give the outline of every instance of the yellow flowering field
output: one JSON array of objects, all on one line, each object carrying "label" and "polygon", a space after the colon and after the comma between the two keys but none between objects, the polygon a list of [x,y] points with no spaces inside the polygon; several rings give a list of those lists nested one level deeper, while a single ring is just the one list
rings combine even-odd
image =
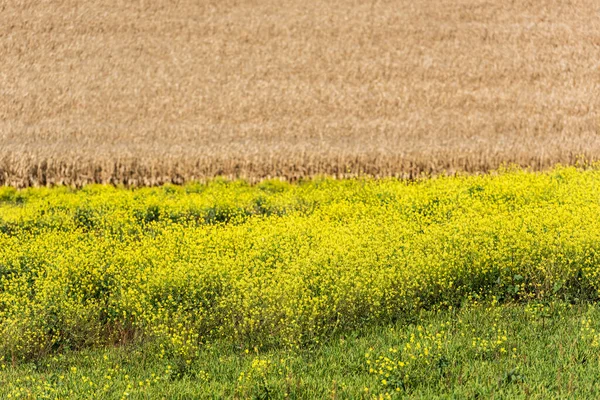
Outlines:
[{"label": "yellow flowering field", "polygon": [[7,360],[30,359],[65,350],[145,341],[155,344],[157,351],[191,361],[205,344],[219,341],[242,347],[299,346],[319,343],[335,333],[401,320],[428,308],[460,306],[464,301],[488,297],[500,302],[548,299],[596,299],[600,285],[600,169],[557,168],[549,172],[537,173],[508,169],[481,176],[440,177],[413,182],[391,179],[332,180],[323,178],[292,184],[271,180],[254,186],[241,181],[216,180],[206,184],[133,189],[91,185],[79,190],[65,188],[0,189],[0,358]]}]

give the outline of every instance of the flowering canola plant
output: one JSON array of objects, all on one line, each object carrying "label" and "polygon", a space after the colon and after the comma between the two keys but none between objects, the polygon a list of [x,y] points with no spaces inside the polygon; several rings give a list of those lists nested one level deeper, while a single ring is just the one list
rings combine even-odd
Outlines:
[{"label": "flowering canola plant", "polygon": [[600,169],[557,168],[547,173],[534,173],[509,169],[482,176],[441,177],[413,182],[390,179],[329,180],[321,179],[292,184],[272,180],[253,186],[241,181],[135,189],[93,186],[77,190],[65,187],[18,190],[0,188],[0,357],[7,359],[33,358],[63,350],[143,340],[155,341],[160,351],[191,359],[205,343],[219,340],[247,346],[295,346],[322,341],[333,333],[394,320],[432,306],[457,306],[466,298],[490,295],[502,301],[549,297],[558,294],[597,297],[600,280]]}]

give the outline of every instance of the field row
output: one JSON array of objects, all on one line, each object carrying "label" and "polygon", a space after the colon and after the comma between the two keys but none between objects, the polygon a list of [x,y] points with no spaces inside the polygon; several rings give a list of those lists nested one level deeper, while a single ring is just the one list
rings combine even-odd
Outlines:
[{"label": "field row", "polygon": [[94,185],[77,190],[67,188],[19,190],[0,188],[0,356],[8,360],[33,359],[64,350],[144,341],[154,343],[162,354],[193,360],[205,344],[219,341],[246,347],[300,347],[322,342],[334,334],[408,318],[430,307],[458,307],[465,301],[488,297],[500,302],[559,297],[568,300],[597,298],[600,285],[600,169],[558,168],[545,174],[508,170],[485,176],[445,177],[409,183],[397,180],[315,180],[294,184],[272,181],[253,186],[240,181],[129,190]]},{"label": "field row", "polygon": [[358,175],[410,177],[441,173],[490,171],[507,162],[544,170],[558,163],[574,163],[580,154],[593,161],[600,158],[600,73],[600,31],[597,0],[578,0],[572,4],[559,0],[535,0],[491,3],[483,0],[395,1],[317,0],[308,3],[289,0],[222,0],[215,2],[188,0],[166,3],[99,0],[82,4],[75,0],[12,0],[0,14],[0,184],[21,187],[54,184],[118,183],[138,186],[195,181],[220,176],[257,181],[271,177],[293,180],[324,174],[350,178]]}]

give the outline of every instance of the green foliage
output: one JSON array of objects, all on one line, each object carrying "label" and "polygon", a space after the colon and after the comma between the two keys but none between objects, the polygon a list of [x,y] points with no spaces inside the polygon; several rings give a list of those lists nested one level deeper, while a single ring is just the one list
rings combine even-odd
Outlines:
[{"label": "green foliage", "polygon": [[334,335],[318,346],[296,349],[263,349],[232,346],[226,341],[203,345],[196,359],[186,360],[174,354],[165,355],[150,342],[51,355],[31,362],[12,364],[10,359],[0,360],[0,399],[15,399],[201,399],[227,398],[240,399],[319,399],[328,398],[351,399],[464,399],[486,398],[517,399],[596,399],[600,388],[598,377],[600,370],[600,312],[597,306],[550,301],[500,305],[493,301],[482,303],[473,300],[460,309],[440,309],[419,313],[414,323],[399,322],[395,324],[359,329],[348,335]]}]

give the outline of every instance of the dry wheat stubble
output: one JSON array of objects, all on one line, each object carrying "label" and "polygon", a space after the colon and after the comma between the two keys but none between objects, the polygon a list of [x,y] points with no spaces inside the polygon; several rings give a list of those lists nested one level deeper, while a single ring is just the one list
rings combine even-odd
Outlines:
[{"label": "dry wheat stubble", "polygon": [[0,5],[0,184],[23,185],[100,182],[147,184],[202,179],[217,175],[246,177],[252,180],[270,176],[293,178],[323,173],[343,176],[360,174],[408,176],[445,171],[485,171],[509,161],[541,169],[557,162],[570,163],[580,154],[596,160],[600,154],[600,3],[595,0],[549,0],[497,1],[467,0],[385,1],[317,0],[308,2],[263,0],[214,1],[10,0]]}]

